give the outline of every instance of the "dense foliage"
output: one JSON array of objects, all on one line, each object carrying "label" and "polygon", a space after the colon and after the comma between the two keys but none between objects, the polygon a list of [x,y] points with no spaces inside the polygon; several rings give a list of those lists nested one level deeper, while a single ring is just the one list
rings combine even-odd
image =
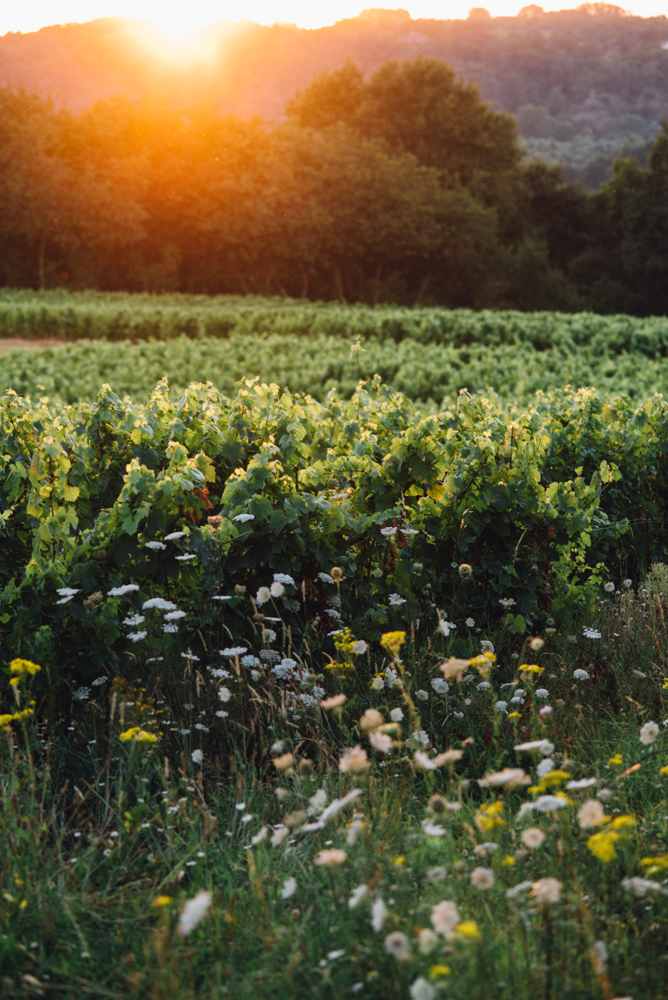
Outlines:
[{"label": "dense foliage", "polygon": [[[4,656],[20,655],[43,663],[53,693],[60,682],[89,681],[102,664],[122,663],[130,652],[122,625],[129,603],[104,595],[132,582],[139,602],[155,596],[174,598],[193,615],[191,629],[208,629],[212,594],[230,596],[225,627],[232,642],[242,640],[248,617],[248,598],[234,597],[236,584],[254,591],[278,572],[290,575],[297,589],[286,620],[296,642],[318,609],[322,623],[328,613],[370,639],[379,631],[466,605],[493,624],[504,618],[513,632],[586,606],[606,564],[621,574],[638,572],[665,545],[665,401],[659,395],[638,408],[620,397],[605,403],[590,390],[554,393],[521,410],[462,392],[454,406],[420,420],[409,401],[374,381],[342,403],[333,392],[323,404],[250,380],[232,400],[210,385],[192,385],[181,399],[171,399],[162,382],[144,406],[120,399],[104,386],[95,403],[64,406],[44,399],[33,404],[10,391],[2,399],[1,565]],[[347,579],[330,605],[319,576],[336,564]],[[62,588],[75,588],[77,601],[57,599]],[[500,601],[508,599],[516,610],[506,618]],[[173,530],[186,532],[175,541],[161,542]],[[320,642],[329,629],[323,623],[312,641]],[[159,633],[157,655],[170,638]]]},{"label": "dense foliage", "polygon": [[536,308],[663,315],[668,307],[664,282],[667,131],[660,131],[645,169],[624,160],[596,196],[565,180],[557,166],[523,161],[513,119],[483,103],[475,86],[458,81],[446,63],[420,57],[413,61],[383,64],[367,81],[352,64],[320,78],[290,103],[287,123],[271,126],[256,119],[227,118],[208,105],[183,110],[156,99],[133,102],[120,98],[98,104],[76,116],[24,91],[0,90],[0,280],[4,285],[220,293],[259,293],[366,302],[438,303],[450,306]]},{"label": "dense foliage", "polygon": [[7,84],[56,93],[69,109],[83,110],[96,100],[122,95],[135,100],[147,93],[164,95],[173,107],[215,102],[224,113],[279,119],[292,95],[320,72],[338,69],[349,57],[368,75],[386,61],[422,55],[447,62],[466,79],[478,83],[484,99],[517,116],[520,132],[533,154],[556,160],[595,187],[609,176],[613,159],[625,154],[645,158],[649,144],[667,111],[668,55],[663,45],[668,36],[666,17],[638,17],[608,3],[583,3],[577,10],[547,11],[534,3],[523,8],[516,17],[490,17],[483,8],[474,8],[468,19],[412,19],[406,10],[372,9],[316,31],[285,24],[221,23],[211,26],[195,73],[188,61],[170,59],[170,50],[137,23],[109,18],[88,23],[54,26],[29,35],[9,34],[0,39],[0,59]]}]

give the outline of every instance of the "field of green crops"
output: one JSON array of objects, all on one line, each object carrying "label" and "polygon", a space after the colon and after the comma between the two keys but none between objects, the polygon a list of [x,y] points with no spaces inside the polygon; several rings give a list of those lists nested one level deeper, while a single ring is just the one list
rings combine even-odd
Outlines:
[{"label": "field of green crops", "polygon": [[440,405],[455,400],[459,391],[498,393],[502,399],[527,404],[537,392],[591,386],[604,396],[623,394],[638,402],[656,392],[668,392],[668,320],[585,314],[475,312],[468,310],[416,309],[304,303],[291,300],[221,297],[123,295],[119,293],[0,292],[0,336],[63,339],[65,346],[40,350],[10,349],[3,353],[0,386],[33,396],[44,393],[69,403],[95,399],[100,385],[108,382],[116,393],[145,401],[159,379],[166,375],[174,392],[182,392],[192,381],[211,380],[223,393],[235,393],[238,380],[253,376],[323,400],[331,389],[349,399],[360,379],[379,374],[384,381],[417,402]]},{"label": "field of green crops", "polygon": [[[99,333],[56,347],[11,349],[1,356],[0,445],[0,995],[13,1000],[36,996],[117,1000],[488,1000],[659,1000],[665,993],[668,884],[668,403],[663,397],[665,320],[369,309],[256,300],[212,301],[5,292],[4,336],[44,333],[60,310],[81,331],[94,313],[146,320],[158,309],[214,319],[227,308],[231,326],[116,342]],[[39,308],[44,328],[13,326],[6,317]]]}]

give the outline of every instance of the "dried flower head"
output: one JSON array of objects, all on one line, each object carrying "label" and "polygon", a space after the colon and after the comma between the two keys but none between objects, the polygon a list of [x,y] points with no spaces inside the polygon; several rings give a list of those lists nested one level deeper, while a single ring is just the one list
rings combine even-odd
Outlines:
[{"label": "dried flower head", "polygon": [[450,941],[454,936],[454,931],[460,920],[459,912],[455,903],[451,901],[443,901],[432,907],[430,917],[432,925],[435,931],[443,936]]},{"label": "dried flower head", "polygon": [[644,745],[650,745],[656,740],[660,732],[659,726],[654,721],[649,721],[641,727],[639,736],[640,742]]},{"label": "dried flower head", "polygon": [[583,803],[579,810],[577,815],[579,824],[582,829],[587,829],[598,826],[606,822],[606,816],[601,802],[597,799],[589,799]]},{"label": "dried flower head", "polygon": [[338,848],[329,848],[321,851],[315,856],[313,862],[316,866],[327,867],[335,867],[344,863],[347,857],[346,851]]},{"label": "dried flower head", "polygon": [[384,943],[386,952],[400,961],[405,961],[411,958],[408,937],[403,933],[399,931],[395,931],[386,936]]},{"label": "dried flower head", "polygon": [[556,878],[549,877],[540,879],[533,883],[531,894],[532,896],[540,906],[545,906],[555,904],[559,901],[561,895],[562,883]]},{"label": "dried flower head", "polygon": [[274,766],[277,770],[282,771],[289,769],[294,765],[295,761],[294,755],[288,752],[272,760]]},{"label": "dried flower head", "polygon": [[495,876],[493,870],[485,867],[475,867],[471,873],[470,880],[473,887],[479,890],[486,890],[493,887],[495,880]]},{"label": "dried flower head", "polygon": [[539,848],[543,843],[545,839],[545,835],[542,830],[537,827],[529,827],[521,834],[521,839],[524,846],[532,850]]},{"label": "dried flower head", "polygon": [[359,744],[358,746],[346,750],[339,761],[339,770],[344,773],[350,772],[354,774],[361,774],[366,773],[369,769],[369,765],[367,753]]},{"label": "dried flower head", "polygon": [[472,662],[468,659],[462,659],[450,656],[449,660],[440,665],[440,669],[443,673],[446,680],[460,681],[466,671]]}]

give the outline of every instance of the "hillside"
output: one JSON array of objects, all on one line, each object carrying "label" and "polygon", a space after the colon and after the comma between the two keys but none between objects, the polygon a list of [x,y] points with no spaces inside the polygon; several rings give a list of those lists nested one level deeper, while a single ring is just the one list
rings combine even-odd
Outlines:
[{"label": "hillside", "polygon": [[367,74],[389,59],[409,59],[421,54],[445,60],[466,78],[477,82],[485,99],[517,115],[521,133],[533,152],[565,163],[591,184],[600,183],[613,156],[632,152],[642,159],[660,121],[668,112],[668,18],[625,16],[620,8],[600,3],[548,14],[535,5],[524,8],[517,17],[490,17],[478,7],[464,20],[413,20],[406,11],[371,10],[323,29],[307,30],[284,24],[270,26],[218,22],[209,29],[212,53],[194,66],[148,52],[138,22],[108,18],[81,24],[48,27],[31,34],[10,33],[0,38],[0,83],[52,94],[57,101],[78,112],[98,99],[121,95],[136,98],[146,93],[164,95],[170,102],[185,106],[201,101],[214,102],[224,113],[280,119],[288,100],[323,70],[337,68],[351,57]]}]

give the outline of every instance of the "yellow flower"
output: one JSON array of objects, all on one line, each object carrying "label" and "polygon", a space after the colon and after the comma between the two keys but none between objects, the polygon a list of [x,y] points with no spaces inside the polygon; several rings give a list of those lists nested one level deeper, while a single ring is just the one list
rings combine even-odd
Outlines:
[{"label": "yellow flower", "polygon": [[611,828],[615,830],[622,830],[634,827],[634,826],[638,825],[634,815],[623,815],[613,819],[610,825]]},{"label": "yellow flower", "polygon": [[133,727],[120,734],[120,740],[123,742],[133,741],[137,743],[153,743],[157,742],[158,737],[154,734],[143,730],[139,727]]},{"label": "yellow flower", "polygon": [[477,923],[472,920],[466,920],[461,922],[455,927],[455,931],[464,938],[478,939],[481,935]]},{"label": "yellow flower", "polygon": [[429,971],[429,975],[431,979],[435,979],[440,977],[449,975],[451,971],[450,967],[446,965],[442,964],[436,964],[431,967]]},{"label": "yellow flower", "polygon": [[620,766],[623,761],[622,755],[618,753],[610,758],[608,762],[608,766]]},{"label": "yellow flower", "polygon": [[347,626],[334,636],[334,643],[335,647],[338,651],[342,652],[348,657],[352,654],[355,641],[353,634]]},{"label": "yellow flower", "polygon": [[405,864],[406,860],[406,856],[401,855],[392,859],[392,863],[395,865],[401,865]]},{"label": "yellow flower", "polygon": [[495,652],[485,651],[482,655],[492,664],[496,663],[497,659]]},{"label": "yellow flower", "polygon": [[479,810],[475,813],[474,820],[480,832],[486,832],[497,826],[505,825],[505,821],[501,817],[504,808],[504,804],[502,800],[497,801],[481,806]]},{"label": "yellow flower", "polygon": [[516,711],[509,713],[507,717],[509,719],[514,719],[519,718],[521,717],[521,713]]},{"label": "yellow flower", "polygon": [[640,863],[642,867],[647,868],[647,875],[655,874],[668,869],[668,854],[651,857],[646,857],[642,859]]},{"label": "yellow flower", "polygon": [[571,774],[565,770],[555,769],[542,777],[538,785],[531,786],[528,790],[534,794],[541,794],[547,790],[558,786],[564,781],[571,779]]},{"label": "yellow flower", "polygon": [[13,686],[17,686],[20,682],[20,677],[17,676],[10,679],[10,685]]},{"label": "yellow flower", "polygon": [[325,669],[337,673],[344,674],[355,669],[355,664],[351,661],[331,661],[325,665]]},{"label": "yellow flower", "polygon": [[540,666],[536,664],[521,664],[518,669],[520,673],[529,674],[533,674],[537,675],[543,673],[545,668]]},{"label": "yellow flower", "polygon": [[659,774],[663,776],[668,776],[668,766],[665,766],[660,769]]},{"label": "yellow flower", "polygon": [[151,905],[155,908],[160,908],[164,907],[168,905],[172,902],[172,897],[165,895],[160,895],[153,900]]},{"label": "yellow flower", "polygon": [[12,722],[14,718],[13,714],[2,714],[0,717],[0,728],[6,727]]},{"label": "yellow flower", "polygon": [[395,631],[382,634],[381,644],[395,659],[399,657],[401,648],[405,641],[406,635],[406,631]]},{"label": "yellow flower", "polygon": [[19,658],[17,658],[10,662],[10,671],[15,674],[28,674],[33,675],[41,670],[41,667],[31,661]]},{"label": "yellow flower", "polygon": [[153,743],[157,742],[158,737],[154,734],[140,729],[135,738],[135,743]]},{"label": "yellow flower", "polygon": [[615,831],[607,829],[589,837],[587,841],[587,845],[592,854],[604,863],[608,863],[617,856],[615,848],[616,842],[620,839],[621,835]]},{"label": "yellow flower", "polygon": [[507,866],[511,866],[517,863],[517,859],[511,855],[506,855],[503,859],[502,864]]}]

